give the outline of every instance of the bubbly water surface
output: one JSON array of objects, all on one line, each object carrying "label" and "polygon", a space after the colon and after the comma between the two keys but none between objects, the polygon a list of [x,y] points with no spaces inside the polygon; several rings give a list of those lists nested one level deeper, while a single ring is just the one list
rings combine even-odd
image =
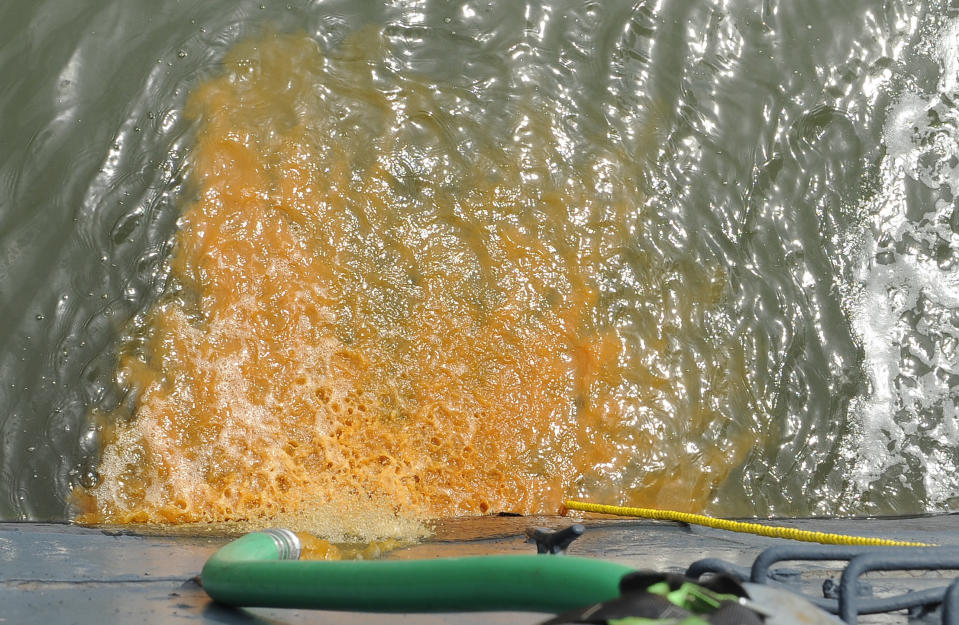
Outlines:
[{"label": "bubbly water surface", "polygon": [[743,515],[902,513],[957,508],[959,449],[959,210],[957,206],[959,30],[944,2],[553,2],[549,3],[209,2],[161,7],[143,2],[73,4],[48,0],[0,8],[0,74],[8,86],[0,97],[0,380],[0,517],[127,521],[218,521],[305,514],[328,528],[352,515],[368,524],[346,529],[369,535],[403,531],[401,520],[499,511],[552,512],[564,496]]}]

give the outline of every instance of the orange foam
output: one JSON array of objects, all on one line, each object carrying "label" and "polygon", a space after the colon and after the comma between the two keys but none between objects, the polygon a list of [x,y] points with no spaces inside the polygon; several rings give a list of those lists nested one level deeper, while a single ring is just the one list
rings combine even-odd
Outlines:
[{"label": "orange foam", "polygon": [[[606,236],[623,236],[575,218],[571,212],[624,214],[639,205],[638,197],[595,198],[596,168],[583,166],[562,183],[550,182],[552,144],[547,124],[536,110],[518,111],[532,120],[523,146],[486,147],[467,161],[433,124],[456,124],[456,90],[434,85],[425,77],[407,76],[384,92],[373,72],[379,47],[348,43],[337,58],[304,35],[269,35],[238,46],[225,61],[226,72],[197,87],[187,108],[198,129],[190,160],[192,198],[184,207],[171,264],[172,287],[136,331],[147,339],[122,353],[117,381],[138,395],[134,418],[113,423],[83,521],[187,523],[289,518],[327,507],[341,516],[372,508],[395,518],[420,519],[499,512],[555,512],[565,497],[603,480],[602,468],[623,462],[638,440],[624,431],[621,399],[627,341],[616,328],[599,323],[599,273]],[[716,456],[712,475],[651,473],[644,490],[618,500],[644,506],[665,486],[680,484],[678,509],[701,509],[713,488],[738,460]],[[649,386],[671,384],[649,373]],[[379,41],[377,32],[356,36]]]}]

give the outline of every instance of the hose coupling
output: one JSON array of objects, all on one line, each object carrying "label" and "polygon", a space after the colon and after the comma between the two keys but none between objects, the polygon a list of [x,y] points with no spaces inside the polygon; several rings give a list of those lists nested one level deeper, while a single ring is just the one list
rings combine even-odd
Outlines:
[{"label": "hose coupling", "polygon": [[260,532],[271,537],[276,545],[279,556],[278,560],[298,560],[302,551],[301,542],[297,535],[291,530],[282,528],[270,528]]}]

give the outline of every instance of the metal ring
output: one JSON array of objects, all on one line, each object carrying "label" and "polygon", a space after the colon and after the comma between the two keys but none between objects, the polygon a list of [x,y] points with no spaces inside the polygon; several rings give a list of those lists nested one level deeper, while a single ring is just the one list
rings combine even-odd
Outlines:
[{"label": "metal ring", "polygon": [[271,537],[277,548],[279,560],[298,560],[302,552],[301,542],[297,535],[289,529],[279,528],[271,528],[260,532]]}]

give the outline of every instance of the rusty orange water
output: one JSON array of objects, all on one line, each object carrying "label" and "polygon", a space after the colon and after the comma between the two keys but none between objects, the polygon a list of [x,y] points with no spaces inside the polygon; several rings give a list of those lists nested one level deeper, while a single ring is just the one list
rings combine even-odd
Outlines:
[{"label": "rusty orange water", "polygon": [[[135,414],[125,421],[114,417],[100,468],[101,484],[90,490],[83,521],[184,523],[350,516],[360,510],[400,520],[499,512],[555,512],[566,495],[592,496],[618,502],[702,509],[714,487],[739,463],[750,441],[702,450],[666,463],[657,454],[658,436],[669,436],[669,423],[657,433],[636,425],[635,405],[683,393],[682,383],[636,368],[645,352],[672,348],[668,327],[635,341],[601,315],[601,274],[611,249],[644,234],[624,228],[629,216],[640,210],[644,199],[609,182],[635,165],[613,149],[585,159],[564,153],[552,131],[549,112],[518,99],[495,127],[471,115],[470,94],[423,76],[406,75],[383,82],[380,33],[366,30],[331,53],[303,35],[268,35],[238,46],[225,62],[225,71],[196,88],[187,107],[198,128],[190,165],[193,194],[184,207],[171,264],[171,290],[137,329],[119,364],[118,383],[137,394]],[[676,315],[696,315],[722,298],[721,275],[706,268],[689,271],[673,302]],[[718,416],[706,407],[681,416],[677,431],[700,431]],[[620,491],[624,470],[643,487]],[[468,146],[447,134],[449,128],[473,138]]]}]

